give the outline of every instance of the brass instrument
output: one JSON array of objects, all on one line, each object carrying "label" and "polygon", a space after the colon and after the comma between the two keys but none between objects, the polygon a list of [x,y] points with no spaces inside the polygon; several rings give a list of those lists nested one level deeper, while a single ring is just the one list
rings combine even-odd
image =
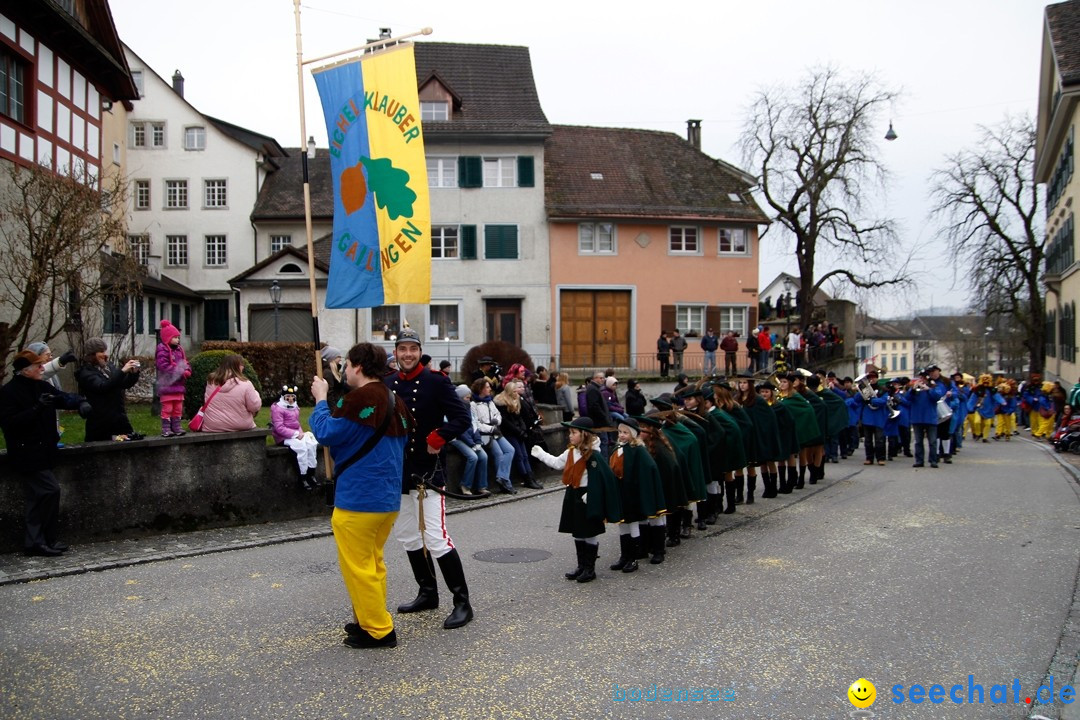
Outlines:
[{"label": "brass instrument", "polygon": [[869,402],[872,398],[876,396],[876,390],[866,379],[868,374],[864,373],[855,379],[855,384],[864,401]]}]

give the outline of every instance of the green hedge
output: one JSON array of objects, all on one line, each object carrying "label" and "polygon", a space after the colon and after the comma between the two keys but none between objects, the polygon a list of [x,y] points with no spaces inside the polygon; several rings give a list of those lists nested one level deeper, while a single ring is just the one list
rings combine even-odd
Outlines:
[{"label": "green hedge", "polygon": [[[230,350],[211,350],[202,352],[188,359],[193,372],[186,382],[186,389],[184,403],[184,417],[189,418],[193,417],[203,405],[207,380],[208,375],[220,365],[222,358],[235,354],[241,354]],[[244,367],[244,374],[253,384],[262,395],[262,384],[253,364],[246,356],[242,355]]]}]

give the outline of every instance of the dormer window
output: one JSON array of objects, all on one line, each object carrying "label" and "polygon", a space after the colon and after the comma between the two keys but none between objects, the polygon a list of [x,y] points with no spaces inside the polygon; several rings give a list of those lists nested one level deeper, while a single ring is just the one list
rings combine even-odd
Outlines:
[{"label": "dormer window", "polygon": [[436,121],[445,121],[449,120],[449,103],[446,101],[430,101],[420,100],[421,116],[421,122]]}]

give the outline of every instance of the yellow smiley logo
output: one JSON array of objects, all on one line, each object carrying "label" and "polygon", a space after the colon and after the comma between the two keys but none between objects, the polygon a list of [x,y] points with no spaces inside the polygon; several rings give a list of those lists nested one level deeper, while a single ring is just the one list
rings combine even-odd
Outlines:
[{"label": "yellow smiley logo", "polygon": [[864,709],[870,707],[874,702],[876,698],[876,689],[874,685],[863,677],[851,684],[848,690],[848,697],[853,706],[860,709]]}]

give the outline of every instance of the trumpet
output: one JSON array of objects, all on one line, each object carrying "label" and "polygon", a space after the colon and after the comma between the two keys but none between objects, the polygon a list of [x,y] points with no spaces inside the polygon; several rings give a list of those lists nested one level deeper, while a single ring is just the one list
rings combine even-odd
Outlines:
[{"label": "trumpet", "polygon": [[896,394],[890,394],[887,400],[887,407],[889,411],[889,419],[894,419],[900,415],[899,404],[899,400]]}]

